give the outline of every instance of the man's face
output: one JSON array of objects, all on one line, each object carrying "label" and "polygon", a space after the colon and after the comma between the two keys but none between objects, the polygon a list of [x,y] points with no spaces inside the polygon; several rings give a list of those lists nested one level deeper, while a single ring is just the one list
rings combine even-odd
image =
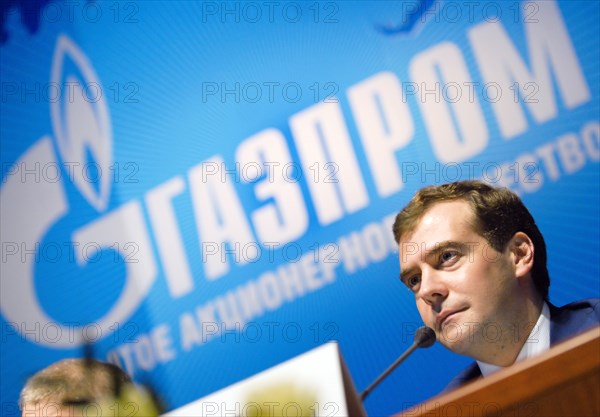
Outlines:
[{"label": "man's face", "polygon": [[457,353],[488,361],[496,355],[497,350],[510,343],[506,338],[515,338],[510,326],[519,326],[518,315],[522,309],[518,306],[522,299],[521,290],[515,272],[515,258],[509,249],[499,252],[492,248],[486,240],[474,231],[475,220],[473,212],[466,200],[436,203],[426,211],[413,231],[402,236],[399,243],[401,275],[402,280],[414,293],[418,310],[425,324],[435,330],[438,340],[447,348]]}]

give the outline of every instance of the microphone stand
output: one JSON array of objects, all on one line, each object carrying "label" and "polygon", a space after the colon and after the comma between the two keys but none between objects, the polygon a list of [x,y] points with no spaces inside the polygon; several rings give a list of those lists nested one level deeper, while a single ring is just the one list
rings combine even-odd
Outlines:
[{"label": "microphone stand", "polygon": [[435,332],[430,328],[426,327],[422,327],[416,330],[413,344],[398,358],[371,384],[360,394],[360,398],[363,402],[373,389],[384,379],[401,363],[415,350],[420,347],[426,348],[432,346],[435,342]]}]

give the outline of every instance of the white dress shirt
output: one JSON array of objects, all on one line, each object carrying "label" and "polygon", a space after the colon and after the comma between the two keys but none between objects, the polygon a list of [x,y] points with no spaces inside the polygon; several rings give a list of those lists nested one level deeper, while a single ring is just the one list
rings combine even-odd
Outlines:
[{"label": "white dress shirt", "polygon": [[[541,314],[536,323],[529,336],[516,359],[515,363],[519,362],[528,358],[536,356],[550,349],[550,315],[549,306],[544,302]],[[505,368],[503,367],[486,363],[481,361],[477,361],[479,367],[483,376],[487,376],[499,370]]]}]

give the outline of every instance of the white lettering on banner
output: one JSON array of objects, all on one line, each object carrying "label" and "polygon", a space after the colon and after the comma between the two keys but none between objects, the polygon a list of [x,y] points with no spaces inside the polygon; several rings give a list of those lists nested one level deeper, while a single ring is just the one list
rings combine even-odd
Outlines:
[{"label": "white lettering on banner", "polygon": [[517,169],[517,174],[518,178],[523,178],[524,180],[519,182],[525,192],[531,193],[540,189],[542,185],[542,179],[541,174],[537,168],[536,170],[536,164],[537,160],[532,154],[525,152],[518,156],[515,162]]},{"label": "white lettering on banner", "polygon": [[[366,224],[360,229],[339,237],[337,242],[314,247],[314,251],[310,251],[294,261],[285,263],[272,270],[266,271],[258,276],[197,307],[192,311],[186,311],[179,315],[179,336],[181,352],[188,352],[220,337],[222,342],[226,342],[230,336],[239,341],[257,342],[260,337],[260,329],[258,334],[239,334],[259,325],[254,321],[269,311],[273,311],[279,308],[285,303],[289,303],[315,292],[336,281],[336,268],[342,263],[346,271],[351,274],[382,261],[388,256],[397,252],[397,246],[390,231],[396,214],[391,214],[379,221]],[[160,363],[172,360],[176,356],[168,329],[157,332],[166,325],[155,326],[148,334],[142,334],[134,340],[116,347],[108,353],[108,360],[123,367],[132,375],[139,370],[149,371]],[[269,328],[268,334],[263,335],[273,344],[273,329],[279,326],[286,327],[286,325],[278,322],[262,322],[261,326]],[[351,240],[357,249],[356,253],[350,253],[341,248]],[[359,252],[358,248],[363,251],[360,265],[356,264],[354,259]],[[160,346],[166,346],[166,353],[160,354]],[[289,328],[294,323],[287,323]],[[350,270],[349,265],[354,265]]]},{"label": "white lettering on banner", "polygon": [[529,151],[524,151],[516,157],[515,161],[500,163],[497,174],[484,176],[482,179],[495,185],[509,188],[518,194],[532,193],[538,191],[543,185],[546,178],[554,182],[566,175],[570,175],[583,169],[588,162],[592,163],[600,161],[600,123],[596,121],[590,121],[583,126],[578,133],[570,132],[564,134]]},{"label": "white lettering on banner", "polygon": [[501,133],[507,140],[527,131],[527,120],[520,104],[514,100],[512,94],[505,94],[514,89],[513,81],[516,81],[524,97],[524,101],[536,122],[542,123],[556,117],[558,112],[551,73],[555,76],[555,80],[566,108],[572,109],[590,100],[591,95],[566,27],[555,1],[543,1],[534,3],[539,10],[534,21],[524,23],[525,38],[528,49],[531,72],[526,66],[503,26],[497,22],[482,23],[469,30],[468,35],[480,70],[487,83],[498,83],[503,95],[492,103],[492,108],[497,119]]},{"label": "white lettering on banner", "polygon": [[290,120],[290,125],[296,147],[305,173],[316,167],[330,167],[334,170],[333,175],[326,177],[322,180],[308,179],[308,185],[319,221],[323,226],[343,218],[344,212],[352,213],[368,205],[369,199],[364,182],[349,135],[339,103],[319,103],[292,116]]},{"label": "white lettering on banner", "polygon": [[[359,230],[351,231],[339,237],[335,243],[314,246],[315,250],[304,254],[298,259],[281,265],[274,270],[265,271],[257,279],[252,279],[197,307],[192,311],[183,312],[179,317],[180,347],[182,352],[188,352],[222,336],[221,341],[226,343],[228,334],[243,332],[247,324],[263,316],[266,312],[278,309],[285,303],[290,303],[319,290],[335,282],[337,278],[336,270],[341,263],[348,277],[353,274],[385,259],[399,250],[390,230],[395,219],[396,213],[384,217],[381,221],[368,223]],[[507,187],[520,194],[536,192],[543,186],[544,172],[553,182],[563,175],[573,174],[573,160],[595,162],[600,159],[600,123],[592,120],[583,126],[578,133],[566,133],[534,149],[525,151],[517,157],[515,162],[501,164],[498,175],[494,175],[494,185]],[[152,359],[158,343],[152,335],[159,326],[152,329],[141,347],[135,347],[136,341],[124,344],[109,352],[108,358],[111,362],[123,366],[131,373],[139,369],[148,371],[147,366],[152,363],[156,366],[161,361]],[[169,349],[170,354],[162,356],[171,361],[176,354]],[[170,337],[165,336],[164,345],[170,346]],[[256,340],[244,335],[244,340],[252,342]],[[577,161],[577,170],[585,167]],[[490,179],[489,175],[482,180]]]},{"label": "white lettering on banner", "polygon": [[557,146],[560,159],[566,173],[571,174],[581,169],[585,163],[585,155],[576,135],[572,133],[561,136],[557,141]]},{"label": "white lettering on banner", "polygon": [[600,161],[600,124],[597,122],[590,122],[585,125],[581,130],[581,134],[583,142],[583,146],[587,154],[592,161]]},{"label": "white lettering on banner", "polygon": [[[380,262],[391,253],[397,250],[393,237],[385,238],[391,235],[390,231],[395,215],[389,215],[379,222],[369,223],[359,230],[342,236],[334,243],[317,246],[297,260],[283,264],[275,270],[263,272],[257,279],[251,280],[204,304],[196,309],[195,318],[192,319],[190,315],[182,315],[182,326],[190,330],[195,323],[196,329],[190,331],[190,337],[182,335],[185,350],[190,350],[197,340],[203,343],[219,333],[211,334],[209,338],[197,336],[202,334],[201,323],[225,323],[230,325],[247,323],[263,315],[267,311],[277,310],[284,303],[290,303],[299,298],[314,292],[335,281],[336,277],[335,271],[341,261],[350,274],[367,267],[373,263]],[[363,250],[361,263],[350,271],[346,265],[353,264],[355,255],[341,249],[350,239]]]},{"label": "white lettering on banner", "polygon": [[[382,261],[388,254],[389,248],[385,245],[390,242],[385,237],[394,235],[391,233],[392,227],[386,227],[382,228],[375,224],[369,224],[363,230],[363,239],[366,252],[369,258],[375,261]],[[396,245],[394,244],[391,247],[392,251]]]},{"label": "white lettering on banner", "polygon": [[[300,237],[305,233],[308,227],[308,215],[305,202],[298,182],[288,180],[282,169],[292,164],[292,160],[285,139],[279,130],[273,129],[268,129],[247,139],[238,146],[236,153],[236,160],[242,166],[250,166],[254,164],[268,168],[266,178],[260,180],[243,175],[241,177],[243,181],[248,182],[258,181],[255,185],[254,189],[256,197],[260,201],[274,200],[274,202],[254,211],[251,216],[259,241],[264,245],[270,243],[282,245]],[[276,165],[272,163],[267,166],[270,161],[277,161]],[[259,174],[263,169],[255,171]]]},{"label": "white lettering on banner", "polygon": [[348,97],[359,132],[361,140],[378,193],[381,197],[386,197],[402,189],[403,185],[402,178],[395,152],[403,148],[414,138],[414,126],[410,110],[403,96],[400,83],[397,77],[391,72],[382,72],[354,85],[348,89]]},{"label": "white lettering on banner", "polygon": [[150,219],[155,236],[158,249],[169,291],[173,299],[182,296],[192,291],[194,287],[192,276],[174,211],[171,202],[174,197],[182,194],[185,189],[185,183],[180,175],[147,192],[145,199]]},{"label": "white lettering on banner", "polygon": [[362,243],[361,236],[357,233],[353,233],[341,239],[340,239],[338,247],[344,268],[346,273],[351,274],[357,271],[356,270],[365,268],[368,263],[367,254],[361,244]]},{"label": "white lettering on banner", "polygon": [[[235,263],[242,264],[248,262],[249,258],[241,254],[241,250],[244,246],[255,242],[244,211],[232,183],[231,178],[222,181],[218,173],[218,167],[224,166],[224,162],[219,155],[190,169],[189,174],[190,190],[192,198],[198,233],[202,241],[201,254],[207,280],[219,279],[229,271],[229,262],[224,256],[223,251],[234,256]],[[222,243],[227,243],[230,247],[227,251]]]},{"label": "white lettering on banner", "polygon": [[108,352],[107,356],[107,360],[112,363],[119,366],[126,371],[129,375],[133,375],[137,372],[142,371],[150,371],[160,364],[164,364],[171,361],[177,357],[177,352],[173,344],[170,325],[162,324],[152,328],[149,333],[137,335],[133,342],[120,345],[115,349]]},{"label": "white lettering on banner", "polygon": [[[483,114],[477,98],[469,99],[465,98],[449,101],[441,99],[440,85],[445,85],[450,82],[460,85],[467,85],[472,84],[472,80],[460,49],[456,45],[449,42],[445,42],[430,48],[414,57],[411,62],[409,71],[412,80],[431,89],[422,100],[418,100],[434,152],[438,160],[445,163],[454,162],[462,162],[477,155],[485,149],[489,138],[489,134]],[[437,75],[439,70],[441,80]]]},{"label": "white lettering on banner", "polygon": [[[348,275],[386,257],[394,248],[388,219],[384,230],[377,225],[341,237],[328,247],[316,248],[310,257],[297,242],[309,229],[308,205],[313,204],[319,225],[328,225],[369,206],[369,195],[339,102],[317,104],[291,116],[289,123],[300,161],[297,178],[291,179],[288,168],[294,164],[286,140],[280,130],[266,129],[240,142],[235,154],[236,169],[227,170],[224,157],[219,154],[191,168],[187,174],[189,192],[182,176],[175,177],[146,192],[145,201],[170,295],[173,300],[195,291],[199,278],[193,276],[173,204],[176,197],[190,195],[206,280],[216,280],[231,271],[232,261],[241,266],[258,260],[263,248],[280,250],[288,263],[203,304],[195,310],[196,325],[187,317],[180,325],[187,328],[213,322],[238,323],[250,320],[334,282],[336,262],[311,262],[311,256],[338,257]],[[491,105],[503,136],[509,139],[529,128],[521,105],[505,101],[512,78],[524,86],[533,79],[543,91],[539,106],[525,105],[539,124],[559,116],[553,89],[554,80],[566,108],[572,109],[590,101],[591,95],[558,8],[553,2],[542,2],[537,23],[524,25],[531,70],[527,68],[500,23],[485,23],[472,28],[468,35],[484,80],[498,81],[504,94]],[[54,171],[51,181],[40,181],[39,172],[28,171],[30,166],[60,166],[49,136],[44,136],[21,155],[8,171],[0,190],[3,253],[0,307],[8,322],[25,324],[16,330],[52,323],[37,296],[34,284],[38,244],[57,222],[70,213],[63,179]],[[481,153],[486,148],[490,135],[477,97],[460,100],[443,100],[440,85],[473,86],[463,53],[454,43],[442,42],[418,54],[408,63],[413,92],[419,81],[426,93],[420,107],[436,158],[444,163],[444,170]],[[390,72],[381,72],[348,88],[348,99],[378,196],[387,197],[403,188],[402,176],[418,164],[399,164],[401,151],[413,140],[415,127],[397,76]],[[122,255],[128,250],[122,242],[133,241],[138,245],[135,261],[125,267],[127,274],[123,289],[101,321],[125,322],[139,307],[155,282],[158,270],[140,201],[131,201],[99,216],[73,233],[73,237],[97,244],[93,249],[99,251],[108,244]],[[553,181],[585,168],[586,161],[597,162],[600,156],[598,121],[590,121],[577,132],[565,132],[553,141],[518,155],[515,160],[501,165],[495,184],[513,186],[520,194],[538,191],[546,178]],[[110,120],[104,102],[98,108],[78,109],[52,106],[52,124],[62,158],[80,158],[83,147],[94,147],[92,154],[102,168],[111,161],[112,143]],[[58,37],[51,74],[55,80],[71,80],[74,65],[87,81],[99,84],[86,56],[65,36]],[[91,192],[81,182],[81,171],[73,170],[68,174],[80,193],[97,211],[109,206],[109,188],[101,184]],[[27,339],[54,348],[72,348],[82,341],[82,326],[74,331],[57,328],[65,337],[39,342],[26,335]],[[260,206],[251,211],[241,203],[237,187],[251,187]],[[199,343],[193,330],[182,348],[189,350]],[[77,253],[79,265],[91,262],[81,247]],[[146,349],[139,352],[146,367],[153,363]],[[305,180],[309,196],[303,195],[298,180]],[[77,149],[65,149],[72,134]],[[111,333],[110,328],[100,328],[103,337]],[[63,64],[68,53],[73,65]]]}]

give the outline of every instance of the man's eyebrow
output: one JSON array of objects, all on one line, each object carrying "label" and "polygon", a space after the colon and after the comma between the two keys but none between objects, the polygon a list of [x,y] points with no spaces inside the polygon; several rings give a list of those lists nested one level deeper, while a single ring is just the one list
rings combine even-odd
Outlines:
[{"label": "man's eyebrow", "polygon": [[[469,244],[462,242],[450,240],[440,242],[436,242],[433,248],[427,250],[420,255],[422,260],[433,257],[437,255],[445,250],[450,247],[453,247],[463,251],[468,248]],[[411,268],[401,269],[400,275],[400,279],[403,283],[410,275],[414,274],[416,268],[412,267]]]},{"label": "man's eyebrow", "polygon": [[400,279],[403,283],[405,283],[406,279],[408,279],[408,276],[412,275],[414,270],[413,268],[408,268],[410,269],[402,270],[401,271],[399,275]]},{"label": "man's eyebrow", "polygon": [[436,255],[450,247],[453,247],[461,250],[465,250],[468,245],[463,242],[449,240],[436,243],[433,248],[426,250],[423,256],[423,259],[426,259]]}]

